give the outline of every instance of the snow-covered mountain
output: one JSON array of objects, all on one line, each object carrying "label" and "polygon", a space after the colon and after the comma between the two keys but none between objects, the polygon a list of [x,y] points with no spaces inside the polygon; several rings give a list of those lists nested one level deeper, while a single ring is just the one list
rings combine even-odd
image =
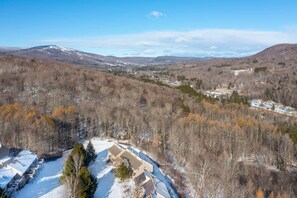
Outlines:
[{"label": "snow-covered mountain", "polygon": [[106,56],[90,53],[84,52],[77,50],[58,46],[54,45],[47,45],[43,46],[39,46],[25,49],[21,49],[10,51],[6,51],[2,53],[6,54],[34,58],[57,61],[66,62],[74,64],[78,64],[82,65],[98,67],[123,66],[143,66],[148,65],[169,64],[186,62],[193,61],[201,60],[202,59],[191,57],[178,57],[172,56],[150,57],[124,57]]},{"label": "snow-covered mountain", "polygon": [[40,46],[12,51],[7,52],[4,54],[9,54],[14,55],[34,58],[57,61],[73,63],[74,64],[79,64],[93,66],[108,66],[125,65],[110,58],[95,54],[83,52],[73,49],[58,46],[54,45],[47,45],[45,46]]}]

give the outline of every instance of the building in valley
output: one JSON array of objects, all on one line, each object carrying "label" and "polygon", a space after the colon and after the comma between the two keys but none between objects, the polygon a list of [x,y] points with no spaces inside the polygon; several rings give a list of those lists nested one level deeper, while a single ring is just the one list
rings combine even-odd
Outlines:
[{"label": "building in valley", "polygon": [[297,110],[294,108],[287,106],[284,105],[280,103],[277,103],[271,100],[265,101],[264,101],[261,99],[252,99],[250,103],[252,108],[262,109],[272,111],[277,113],[286,115],[291,116],[297,117]]}]

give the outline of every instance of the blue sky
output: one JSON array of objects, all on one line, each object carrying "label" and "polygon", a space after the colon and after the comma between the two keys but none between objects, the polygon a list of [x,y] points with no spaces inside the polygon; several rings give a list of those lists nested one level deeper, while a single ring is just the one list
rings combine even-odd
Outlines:
[{"label": "blue sky", "polygon": [[297,43],[297,0],[231,0],[227,1],[217,0],[132,0],[19,0],[0,0],[0,46],[7,46],[28,47],[49,44],[53,44],[106,55],[129,56],[148,56],[169,55],[192,56],[242,56],[254,53],[266,47],[279,43]]}]

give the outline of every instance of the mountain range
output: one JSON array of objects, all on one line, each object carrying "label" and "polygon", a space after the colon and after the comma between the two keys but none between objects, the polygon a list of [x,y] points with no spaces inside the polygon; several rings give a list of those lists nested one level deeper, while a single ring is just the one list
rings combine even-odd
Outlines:
[{"label": "mountain range", "polygon": [[254,55],[246,57],[238,58],[209,58],[187,57],[169,56],[147,57],[127,57],[105,56],[97,54],[85,52],[69,48],[67,48],[55,45],[49,45],[39,46],[28,48],[23,49],[14,47],[0,47],[0,54],[5,55],[11,55],[24,57],[29,58],[34,58],[53,61],[57,61],[94,67],[105,67],[128,66],[132,66],[139,67],[143,66],[162,65],[171,65],[183,63],[194,62],[199,62],[203,61],[203,65],[209,63],[204,61],[210,59],[211,62],[234,62],[251,61],[255,59],[261,60],[265,60],[270,61],[275,59],[282,60],[288,60],[297,59],[297,44],[279,44],[270,47]]},{"label": "mountain range", "polygon": [[55,45],[47,45],[43,46],[38,46],[30,48],[23,49],[11,48],[0,48],[0,52],[1,54],[18,56],[30,58],[34,58],[46,60],[57,61],[83,65],[96,67],[117,66],[137,66],[156,65],[181,63],[186,62],[203,60],[203,58],[189,57],[164,56],[154,57],[125,57],[105,56],[92,53],[89,53],[73,49],[62,47]]}]

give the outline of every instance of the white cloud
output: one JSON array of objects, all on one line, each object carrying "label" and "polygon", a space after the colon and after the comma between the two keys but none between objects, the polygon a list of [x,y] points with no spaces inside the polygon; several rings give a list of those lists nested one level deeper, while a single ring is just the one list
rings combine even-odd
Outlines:
[{"label": "white cloud", "polygon": [[178,43],[180,43],[190,41],[186,38],[182,37],[177,37],[179,38],[176,38],[175,42]]},{"label": "white cloud", "polygon": [[214,50],[218,48],[219,47],[212,45],[214,46],[210,46],[209,49]]},{"label": "white cloud", "polygon": [[140,54],[150,55],[154,55],[155,53],[155,51],[151,49],[147,49],[145,50]]},{"label": "white cloud", "polygon": [[263,31],[247,30],[225,29],[199,29],[201,30],[183,31],[160,31],[146,32],[133,34],[102,36],[87,38],[77,38],[69,39],[65,38],[44,40],[39,42],[51,44],[56,44],[74,48],[87,50],[105,55],[125,56],[127,54],[136,54],[140,56],[146,56],[148,53],[151,56],[167,55],[198,56],[202,57],[207,56],[215,56],[220,57],[224,56],[231,57],[243,56],[252,54],[272,45],[283,43],[297,43],[297,33],[292,31]]},{"label": "white cloud", "polygon": [[155,18],[159,18],[165,16],[167,15],[163,13],[158,11],[153,11],[147,16]]}]

